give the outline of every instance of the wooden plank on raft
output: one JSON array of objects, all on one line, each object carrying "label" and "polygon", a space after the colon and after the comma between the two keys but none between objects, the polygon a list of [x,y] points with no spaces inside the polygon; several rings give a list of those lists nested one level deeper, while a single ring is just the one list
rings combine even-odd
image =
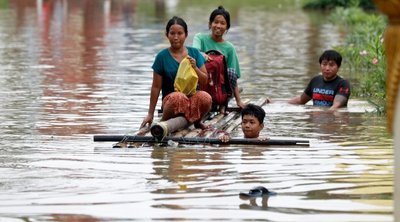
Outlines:
[{"label": "wooden plank on raft", "polygon": [[223,127],[229,124],[230,122],[238,117],[239,113],[235,112],[232,112],[222,118],[214,124],[212,126],[211,130],[208,130],[203,132],[198,136],[205,137],[211,137],[215,135],[220,131],[221,131]]},{"label": "wooden plank on raft", "polygon": [[94,142],[114,142],[123,140],[127,142],[142,143],[168,143],[168,141],[172,141],[177,142],[181,144],[225,144],[230,145],[228,144],[249,145],[288,145],[305,146],[309,146],[309,140],[303,140],[281,139],[275,139],[265,140],[237,138],[233,138],[226,142],[223,142],[217,138],[193,137],[166,137],[161,140],[157,140],[156,138],[149,136],[137,136],[115,135],[94,135]]},{"label": "wooden plank on raft", "polygon": [[[204,125],[208,126],[208,129],[202,130],[200,131],[198,130],[188,135],[185,136],[188,137],[210,137],[214,136],[233,120],[240,116],[240,110],[242,110],[238,107],[230,107],[232,108],[227,108],[227,114],[220,114],[218,113],[215,117],[208,121],[204,121]],[[247,103],[249,99],[245,99],[243,102]]]}]

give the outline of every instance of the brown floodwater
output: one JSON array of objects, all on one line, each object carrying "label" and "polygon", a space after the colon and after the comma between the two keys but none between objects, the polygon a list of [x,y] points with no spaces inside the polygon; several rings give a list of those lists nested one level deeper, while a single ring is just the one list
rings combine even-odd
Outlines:
[{"label": "brown floodwater", "polygon": [[[169,45],[164,35],[166,21],[175,14],[183,17],[189,25],[189,36],[186,43],[190,46],[194,33],[207,31],[209,13],[217,6],[215,1],[169,0],[0,0],[0,163],[0,221],[128,221],[132,220],[189,221],[371,221],[393,221],[393,151],[392,140],[386,131],[385,118],[376,115],[372,106],[362,99],[352,97],[348,107],[332,114],[318,107],[289,105],[284,100],[301,93],[309,79],[319,71],[318,57],[323,50],[342,43],[345,35],[342,30],[328,22],[326,15],[302,11],[300,0],[279,0],[217,1],[231,11],[232,25],[225,38],[236,44],[242,70],[242,77],[239,81],[243,99],[254,101],[269,96],[274,102],[264,106],[267,114],[265,128],[262,134],[274,138],[298,138],[310,140],[310,147],[298,146],[250,146],[246,145],[212,146],[208,145],[157,147],[146,146],[128,149],[113,149],[111,142],[93,143],[93,135],[134,134],[147,112],[152,76],[151,66],[156,52]],[[239,199],[239,192],[246,192],[254,186],[264,186],[278,195],[252,201]],[[232,133],[238,137],[242,136],[240,129]],[[346,70],[342,70],[341,75],[348,78]]]}]

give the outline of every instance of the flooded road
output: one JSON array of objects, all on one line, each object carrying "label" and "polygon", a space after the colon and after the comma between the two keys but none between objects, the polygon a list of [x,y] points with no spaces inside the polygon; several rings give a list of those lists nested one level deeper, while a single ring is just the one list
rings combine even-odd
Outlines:
[{"label": "flooded road", "polygon": [[[218,6],[213,1],[131,0],[116,1],[104,0],[0,0],[0,138],[0,221],[128,221],[132,220],[239,221],[393,221],[393,156],[392,141],[386,131],[385,119],[369,112],[374,110],[365,101],[352,97],[348,108],[331,114],[313,106],[295,106],[287,104],[284,100],[301,93],[309,79],[319,72],[318,58],[321,51],[343,42],[343,33],[327,22],[325,16],[301,11],[300,1],[221,1],[231,13],[232,24],[226,38],[236,45],[242,69],[239,86],[243,88],[242,98],[254,101],[261,97],[269,97],[275,102],[263,106],[267,114],[264,134],[274,138],[301,138],[310,140],[310,147],[260,146],[222,146],[142,147],[133,149],[112,149],[112,143],[93,143],[93,134],[134,134],[147,113],[152,76],[151,65],[157,52],[169,44],[164,35],[166,21],[175,14],[183,17],[189,25],[189,36],[186,43],[191,45],[193,35],[198,32],[206,32],[209,13]],[[261,184],[278,194],[263,200],[250,201],[240,199],[238,194]],[[347,77],[346,71],[342,70],[341,76]],[[234,135],[241,136],[241,131],[235,131]]]}]

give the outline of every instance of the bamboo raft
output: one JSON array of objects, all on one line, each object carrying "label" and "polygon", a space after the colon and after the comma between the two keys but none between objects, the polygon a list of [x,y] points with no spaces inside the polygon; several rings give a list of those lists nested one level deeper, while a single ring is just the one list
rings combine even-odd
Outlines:
[{"label": "bamboo raft", "polygon": [[163,140],[158,140],[152,136],[134,136],[112,135],[110,136],[95,136],[95,142],[102,142],[123,141],[127,143],[147,143],[170,144],[172,140],[172,142],[176,142],[180,144],[228,144],[251,145],[290,145],[309,146],[309,140],[282,140],[272,139],[266,140],[250,139],[246,139],[232,138],[227,142],[223,142],[217,138],[199,137],[180,137],[168,136],[162,139]]},{"label": "bamboo raft", "polygon": [[[182,144],[228,144],[255,145],[286,145],[309,146],[309,140],[291,140],[273,139],[265,140],[237,138],[232,138],[227,142],[223,142],[216,137],[222,132],[232,133],[241,123],[241,115],[238,108],[230,108],[228,113],[224,114],[210,112],[205,118],[203,122],[207,129],[202,130],[196,128],[188,123],[184,117],[177,117],[163,122],[155,123],[158,127],[145,127],[141,129],[134,135],[94,135],[94,142],[118,142],[112,147],[116,148],[129,147],[137,147],[141,144],[157,144],[168,145],[172,142]],[[253,104],[261,106],[265,104],[265,99],[261,98]],[[164,130],[168,132],[167,134],[163,134]]]}]

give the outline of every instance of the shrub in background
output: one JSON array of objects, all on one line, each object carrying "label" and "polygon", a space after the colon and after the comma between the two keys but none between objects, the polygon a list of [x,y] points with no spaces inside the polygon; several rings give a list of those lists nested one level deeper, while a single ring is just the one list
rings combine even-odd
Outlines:
[{"label": "shrub in background", "polygon": [[385,113],[386,93],[385,88],[385,77],[386,65],[383,41],[383,35],[387,20],[383,16],[378,14],[368,13],[356,7],[345,8],[337,7],[330,16],[331,21],[336,24],[345,29],[346,36],[344,45],[335,47],[342,55],[344,61],[343,68],[348,70],[349,74],[354,81],[352,83],[352,90],[355,96],[367,98],[370,102],[376,105],[378,112]]},{"label": "shrub in background", "polygon": [[331,10],[336,8],[337,7],[342,7],[346,8],[351,7],[356,7],[354,6],[360,7],[365,10],[373,10],[375,9],[375,5],[374,5],[372,0],[307,0],[305,4],[303,6],[304,9]]}]

